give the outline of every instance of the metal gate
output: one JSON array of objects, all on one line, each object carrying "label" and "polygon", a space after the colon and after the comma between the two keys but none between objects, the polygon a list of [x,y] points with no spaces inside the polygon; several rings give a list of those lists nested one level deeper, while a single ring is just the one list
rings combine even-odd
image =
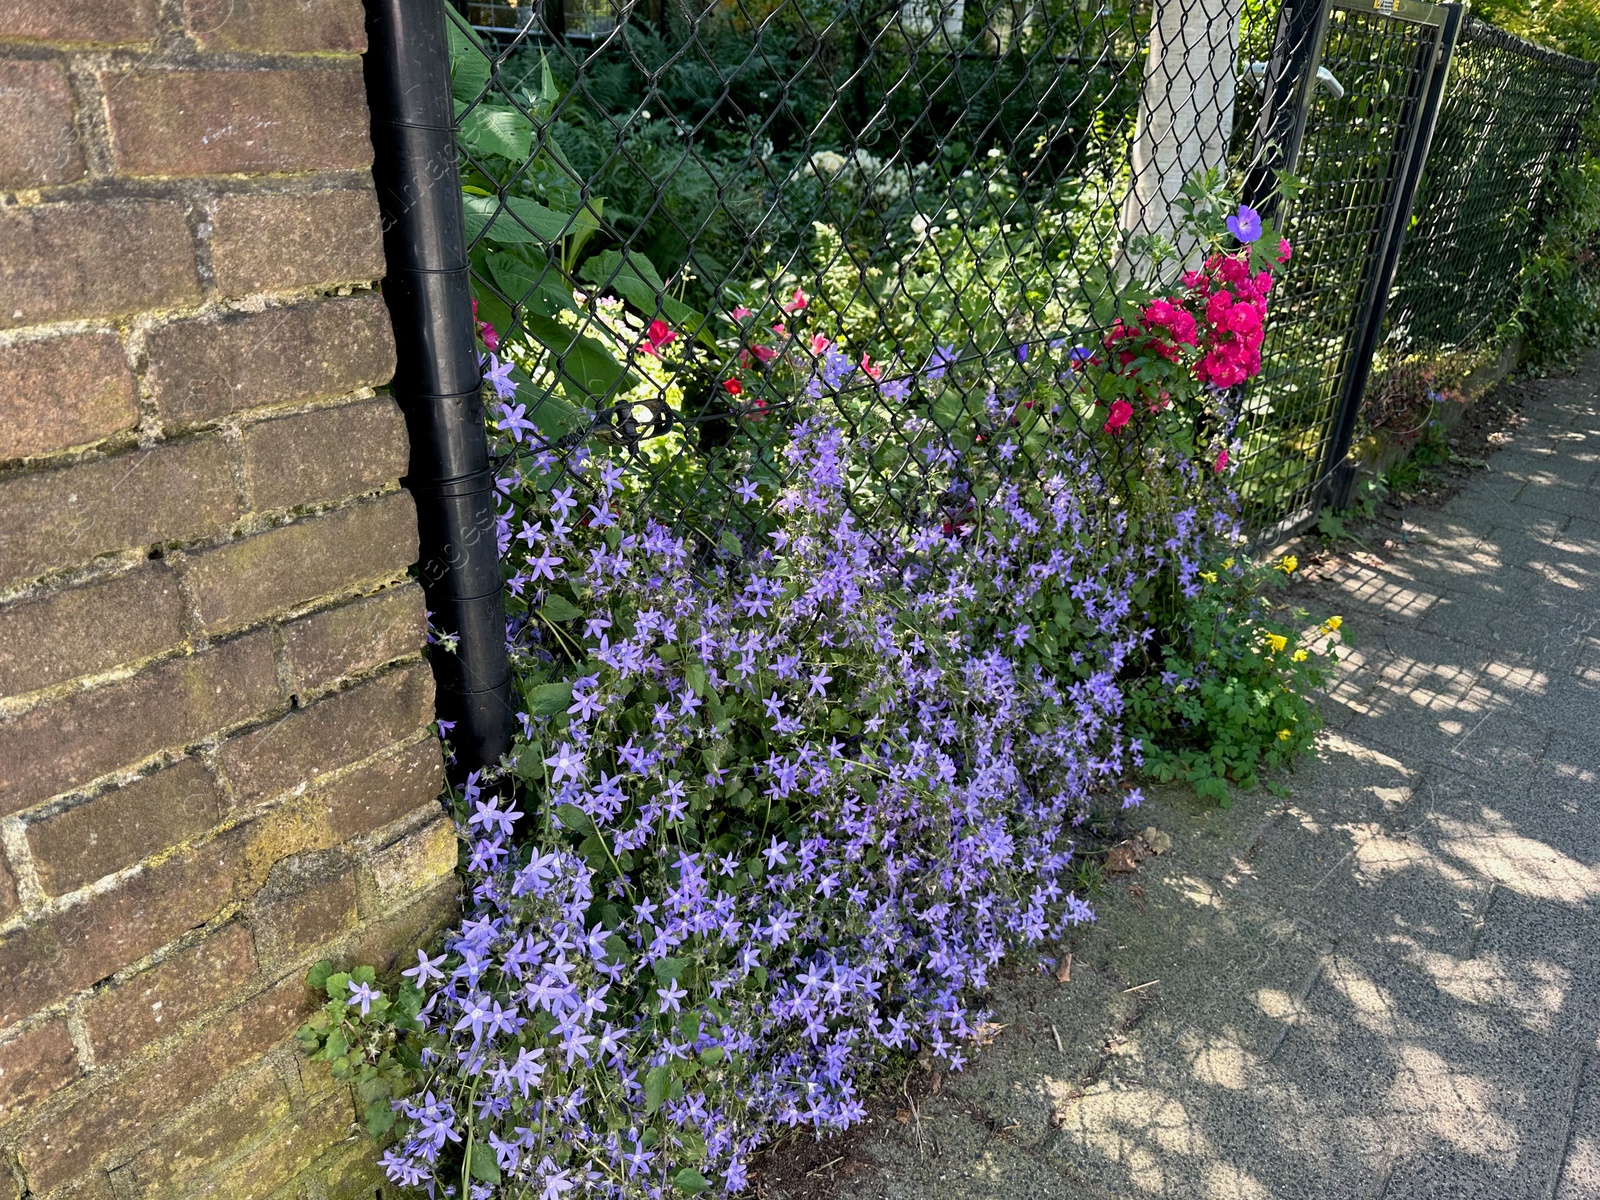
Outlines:
[{"label": "metal gate", "polygon": [[1243,398],[1240,434],[1245,443],[1239,485],[1248,518],[1266,542],[1306,525],[1322,504],[1345,500],[1355,475],[1346,459],[1407,224],[1439,109],[1445,77],[1464,14],[1464,6],[1403,0],[1287,0],[1280,16],[1276,44],[1263,73],[1266,92],[1255,134],[1254,178],[1264,183],[1280,168],[1297,174],[1305,186],[1279,217],[1296,249],[1296,259],[1273,302],[1273,319],[1263,351],[1264,369]]}]

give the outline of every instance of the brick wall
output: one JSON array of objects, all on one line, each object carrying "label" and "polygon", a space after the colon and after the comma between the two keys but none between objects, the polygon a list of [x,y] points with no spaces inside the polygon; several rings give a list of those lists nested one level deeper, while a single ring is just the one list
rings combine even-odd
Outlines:
[{"label": "brick wall", "polygon": [[390,328],[372,283],[384,273],[360,57],[364,41],[359,0],[6,0],[0,7],[0,776],[0,1200],[374,1196],[372,1154],[351,1131],[352,1097],[304,1064],[290,1036],[313,1002],[301,980],[320,956],[381,963],[418,942],[451,915],[455,842],[435,800],[441,781],[419,589],[406,578],[417,551],[414,505],[395,482],[407,465],[403,422],[380,387],[394,367]]}]

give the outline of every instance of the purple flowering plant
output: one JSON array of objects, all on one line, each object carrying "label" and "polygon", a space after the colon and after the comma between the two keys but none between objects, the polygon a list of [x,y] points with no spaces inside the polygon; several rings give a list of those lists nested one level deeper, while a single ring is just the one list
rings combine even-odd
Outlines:
[{"label": "purple flowering plant", "polygon": [[[959,1070],[986,1020],[978,998],[1006,957],[1044,962],[1064,931],[1094,914],[1073,888],[1078,832],[1095,802],[1138,803],[1118,785],[1145,761],[1127,699],[1203,582],[1204,564],[1237,534],[1224,474],[1158,437],[1108,438],[1072,414],[1084,384],[1078,347],[1063,336],[991,356],[939,341],[922,363],[844,351],[839,327],[805,327],[813,300],[797,287],[733,312],[725,350],[728,439],[672,474],[670,528],[639,467],[651,447],[550,436],[516,417],[522,379],[485,359],[502,406],[491,430],[504,459],[498,539],[508,576],[509,643],[521,701],[514,753],[451,797],[462,840],[463,920],[395,980],[319,966],[310,979],[329,999],[301,1033],[307,1051],[357,1087],[390,1180],[431,1196],[660,1197],[742,1191],[754,1148],[778,1129],[843,1130],[863,1119],[866,1078],[894,1059],[923,1051]],[[653,372],[665,382],[690,352],[659,317],[643,328]]]}]

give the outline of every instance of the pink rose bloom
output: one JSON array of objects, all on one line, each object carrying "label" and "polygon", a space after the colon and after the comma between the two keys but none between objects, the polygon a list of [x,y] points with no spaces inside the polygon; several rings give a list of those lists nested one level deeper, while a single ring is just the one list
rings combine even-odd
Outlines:
[{"label": "pink rose bloom", "polygon": [[1114,434],[1125,428],[1134,412],[1132,405],[1121,398],[1111,404],[1109,416],[1104,426],[1104,431],[1109,434]]}]

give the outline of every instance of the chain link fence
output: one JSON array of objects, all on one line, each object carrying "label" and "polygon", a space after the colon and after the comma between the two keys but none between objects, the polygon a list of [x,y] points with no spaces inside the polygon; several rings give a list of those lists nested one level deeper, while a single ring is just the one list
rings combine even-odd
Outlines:
[{"label": "chain link fence", "polygon": [[[713,543],[760,528],[760,513],[731,494],[732,481],[784,474],[766,433],[783,429],[792,395],[773,377],[796,346],[832,374],[829,391],[850,435],[875,441],[872,484],[858,498],[869,521],[924,519],[963,500],[929,488],[922,466],[936,441],[980,449],[998,424],[1039,419],[1078,358],[1101,347],[1115,326],[1117,283],[1146,268],[1136,234],[1177,239],[1168,274],[1186,265],[1173,207],[1182,180],[1209,165],[1249,178],[1292,167],[1304,188],[1280,215],[1296,254],[1273,299],[1262,374],[1238,395],[1237,484],[1248,524],[1269,534],[1305,523],[1345,460],[1353,411],[1386,423],[1430,377],[1403,365],[1479,346],[1506,313],[1551,167],[1570,153],[1593,87],[1593,69],[1470,21],[1456,49],[1443,19],[1459,6],[1413,3],[1283,5],[1206,0],[1156,5],[947,0],[611,5],[588,0],[467,1],[452,26],[452,78],[478,320],[521,390],[514,420],[558,458],[597,438],[624,449],[667,520]],[[971,385],[928,404],[916,384],[926,370],[959,372]],[[1372,320],[1386,331],[1370,388]],[[1004,476],[1027,470],[1026,439],[1021,454],[993,467]]]}]

